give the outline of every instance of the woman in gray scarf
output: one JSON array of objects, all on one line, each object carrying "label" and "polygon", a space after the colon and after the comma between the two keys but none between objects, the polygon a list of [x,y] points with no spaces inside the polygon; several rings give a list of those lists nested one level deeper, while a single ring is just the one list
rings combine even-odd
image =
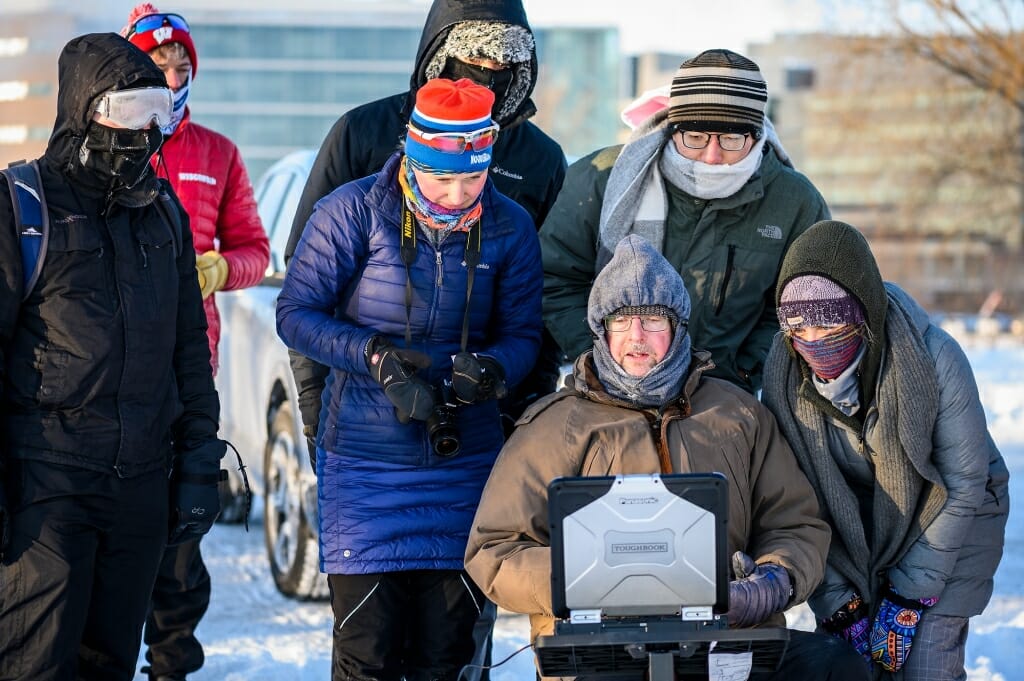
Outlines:
[{"label": "woman in gray scarf", "polygon": [[794,241],[783,262],[776,294],[781,334],[776,336],[766,364],[762,399],[773,412],[814,489],[833,533],[824,580],[809,600],[821,629],[850,642],[872,666],[875,678],[923,681],[965,680],[964,659],[969,617],[982,613],[992,593],[992,578],[1001,556],[1009,504],[1006,466],[989,434],[973,374],[964,353],[954,339],[930,322],[924,310],[896,285],[884,283],[866,240],[855,228],[840,222],[820,221]]}]

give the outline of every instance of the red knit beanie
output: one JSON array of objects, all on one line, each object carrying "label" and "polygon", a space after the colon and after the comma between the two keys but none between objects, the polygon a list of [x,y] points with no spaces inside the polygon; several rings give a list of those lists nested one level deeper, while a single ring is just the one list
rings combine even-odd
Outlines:
[{"label": "red knit beanie", "polygon": [[[182,44],[189,56],[192,66],[192,78],[196,75],[198,63],[195,47],[189,31],[183,20],[179,22],[173,22],[167,19],[144,30],[133,30],[139,20],[151,15],[164,15],[152,3],[144,2],[135,6],[129,15],[127,24],[122,28],[120,34],[142,50],[148,53],[162,45],[176,42]],[[179,15],[168,15],[176,17],[180,19]]]},{"label": "red knit beanie", "polygon": [[491,129],[491,133],[479,138],[475,148],[467,146],[462,153],[443,152],[428,141],[422,141],[410,131],[406,138],[405,151],[410,159],[422,166],[441,171],[460,173],[476,172],[487,168],[491,160],[491,147],[496,137],[496,128],[490,116],[495,96],[490,89],[464,78],[456,81],[440,78],[428,80],[417,92],[415,106],[410,118],[410,126],[422,133],[432,134],[445,133],[463,133],[470,134]]}]

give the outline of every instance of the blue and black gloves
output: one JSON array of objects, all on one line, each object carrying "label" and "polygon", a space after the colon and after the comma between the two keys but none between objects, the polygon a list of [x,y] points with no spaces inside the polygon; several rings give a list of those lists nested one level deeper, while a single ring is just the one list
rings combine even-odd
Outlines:
[{"label": "blue and black gloves", "polygon": [[428,355],[414,350],[398,348],[382,337],[376,335],[368,342],[364,351],[366,363],[371,375],[382,387],[389,401],[394,405],[398,420],[402,423],[408,423],[410,419],[425,421],[432,413],[435,403],[435,391],[431,385],[417,375],[418,369],[428,368],[432,361]]},{"label": "blue and black gloves", "polygon": [[906,598],[897,593],[894,587],[890,587],[883,598],[871,629],[870,642],[871,658],[889,672],[899,671],[905,663],[909,655],[916,630],[925,609],[937,603],[938,598],[910,599]]},{"label": "blue and black gloves", "polygon": [[869,666],[872,661],[870,646],[870,634],[871,630],[867,606],[859,595],[854,595],[851,599],[828,618],[820,622],[821,628],[828,633],[851,644]]},{"label": "blue and black gloves", "polygon": [[741,551],[736,551],[732,557],[732,566],[736,579],[729,583],[729,610],[727,614],[729,625],[738,628],[749,627],[761,623],[777,612],[782,612],[788,604],[792,596],[791,580],[785,567],[772,563],[756,564],[750,556]]},{"label": "blue and black gloves", "polygon": [[506,397],[508,393],[504,370],[494,358],[463,351],[453,356],[452,389],[460,403],[471,404]]},{"label": "blue and black gloves", "polygon": [[218,485],[222,477],[220,461],[226,451],[225,441],[212,439],[193,448],[178,450],[171,478],[171,507],[168,545],[175,545],[201,537],[211,529],[220,511],[220,500]]}]

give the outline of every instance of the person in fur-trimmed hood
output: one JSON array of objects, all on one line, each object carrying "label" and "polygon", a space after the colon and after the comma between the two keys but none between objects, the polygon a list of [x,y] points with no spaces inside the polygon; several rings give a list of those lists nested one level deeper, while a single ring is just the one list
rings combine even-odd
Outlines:
[{"label": "person in fur-trimmed hood", "polygon": [[652,106],[653,114],[635,130],[628,144],[600,149],[570,166],[564,186],[540,232],[544,265],[544,316],[547,329],[570,358],[589,348],[592,338],[585,322],[588,292],[596,274],[606,265],[618,240],[631,232],[645,236],[682,274],[694,306],[689,332],[696,347],[710,351],[715,366],[709,373],[733,382],[754,394],[760,386],[762,364],[778,327],[772,301],[778,267],[791,241],[814,222],[830,216],[825,201],[808,179],[793,169],[765,113],[767,87],[756,62],[728,50],[713,48],[682,63],[673,80],[667,109]]},{"label": "person in fur-trimmed hood", "polygon": [[[566,476],[609,476],[631,474],[723,472],[728,480],[728,550],[736,577],[729,585],[729,627],[785,626],[784,609],[803,602],[821,579],[830,535],[810,488],[767,408],[739,387],[707,375],[710,365],[707,352],[693,351],[687,329],[692,312],[690,299],[679,273],[642,236],[632,234],[621,241],[609,263],[596,278],[589,299],[587,324],[594,334],[593,348],[579,356],[566,388],[537,402],[524,414],[491,471],[472,525],[466,555],[466,570],[486,595],[508,610],[531,615],[531,642],[554,631],[547,489],[553,479]],[[831,681],[868,679],[854,651],[822,634],[792,630],[782,665],[775,673],[754,673],[755,681],[805,679]]]},{"label": "person in fur-trimmed hood", "polygon": [[995,571],[1001,557],[1009,505],[1007,468],[987,429],[985,415],[968,360],[954,339],[929,321],[927,313],[898,286],[883,281],[866,239],[853,227],[840,221],[820,221],[795,240],[782,265],[776,296],[781,333],[776,338],[766,363],[763,400],[775,415],[832,526],[833,536],[824,580],[809,600],[821,629],[850,642],[872,667],[876,679],[951,681],[965,679],[964,654],[969,618],[982,612],[991,596]]}]

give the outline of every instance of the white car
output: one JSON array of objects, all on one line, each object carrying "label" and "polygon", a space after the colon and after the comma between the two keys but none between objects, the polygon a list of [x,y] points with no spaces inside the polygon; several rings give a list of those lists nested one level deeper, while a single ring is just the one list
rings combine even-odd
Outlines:
[{"label": "white car", "polygon": [[[291,153],[270,167],[254,187],[259,214],[270,241],[271,261],[264,281],[253,288],[216,294],[221,317],[220,367],[216,381],[221,401],[221,435],[239,450],[255,496],[262,497],[265,541],[271,571],[278,590],[285,595],[301,599],[324,598],[328,593],[326,578],[319,572],[316,476],[310,466],[287,349],[276,333],[275,306],[284,276],[284,252],[299,198],[315,156],[315,151],[300,151]],[[222,502],[222,522],[241,522],[245,504],[240,472],[233,470]],[[225,467],[235,470],[230,453],[225,459]]]}]

